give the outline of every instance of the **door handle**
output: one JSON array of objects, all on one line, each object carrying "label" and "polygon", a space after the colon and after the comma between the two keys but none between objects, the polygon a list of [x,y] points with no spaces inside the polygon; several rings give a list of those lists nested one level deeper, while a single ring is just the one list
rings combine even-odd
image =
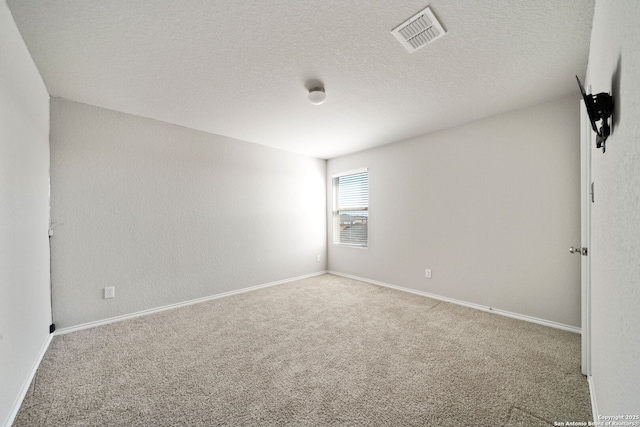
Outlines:
[{"label": "door handle", "polygon": [[572,246],[572,247],[569,248],[569,252],[573,254],[576,253],[580,254],[587,257],[588,251],[586,247],[577,247],[577,248]]}]

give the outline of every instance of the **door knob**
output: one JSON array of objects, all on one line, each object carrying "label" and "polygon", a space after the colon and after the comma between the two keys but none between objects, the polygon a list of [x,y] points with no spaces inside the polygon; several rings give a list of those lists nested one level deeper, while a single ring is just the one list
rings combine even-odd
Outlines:
[{"label": "door knob", "polygon": [[569,248],[569,252],[573,254],[576,253],[586,256],[588,252],[586,248],[577,247],[577,248],[572,246],[572,247]]}]

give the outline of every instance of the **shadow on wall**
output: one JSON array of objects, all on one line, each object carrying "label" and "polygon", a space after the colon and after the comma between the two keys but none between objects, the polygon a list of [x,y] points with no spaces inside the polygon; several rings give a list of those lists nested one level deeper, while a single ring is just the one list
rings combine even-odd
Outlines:
[{"label": "shadow on wall", "polygon": [[612,95],[615,102],[614,109],[614,113],[612,119],[612,126],[611,133],[615,133],[615,129],[621,120],[621,94],[620,90],[621,72],[621,54],[619,54],[617,62],[615,71],[613,74],[611,84]]}]

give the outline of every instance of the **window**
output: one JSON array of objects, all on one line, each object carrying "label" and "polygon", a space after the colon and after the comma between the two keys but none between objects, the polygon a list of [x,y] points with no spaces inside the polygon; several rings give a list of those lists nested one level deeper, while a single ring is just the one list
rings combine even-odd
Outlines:
[{"label": "window", "polygon": [[368,169],[361,169],[359,170],[333,175],[333,191],[334,197],[333,220],[334,224],[333,239],[334,243],[338,244],[361,247],[368,247]]}]

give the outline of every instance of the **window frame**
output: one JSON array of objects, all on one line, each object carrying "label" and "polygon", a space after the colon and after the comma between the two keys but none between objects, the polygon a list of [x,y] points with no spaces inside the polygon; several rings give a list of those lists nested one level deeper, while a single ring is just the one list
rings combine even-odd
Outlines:
[{"label": "window frame", "polygon": [[[339,246],[366,249],[369,247],[369,181],[370,176],[368,168],[361,168],[332,174],[331,180],[333,196],[332,219],[332,243]],[[351,175],[361,174],[362,173],[366,173],[366,206],[362,205],[358,206],[339,206],[339,191],[338,180],[339,178]],[[359,212],[366,211],[366,225],[367,229],[366,236],[366,241],[362,244],[355,244],[341,241],[340,238],[339,225],[340,227],[339,216],[341,212]]]}]

